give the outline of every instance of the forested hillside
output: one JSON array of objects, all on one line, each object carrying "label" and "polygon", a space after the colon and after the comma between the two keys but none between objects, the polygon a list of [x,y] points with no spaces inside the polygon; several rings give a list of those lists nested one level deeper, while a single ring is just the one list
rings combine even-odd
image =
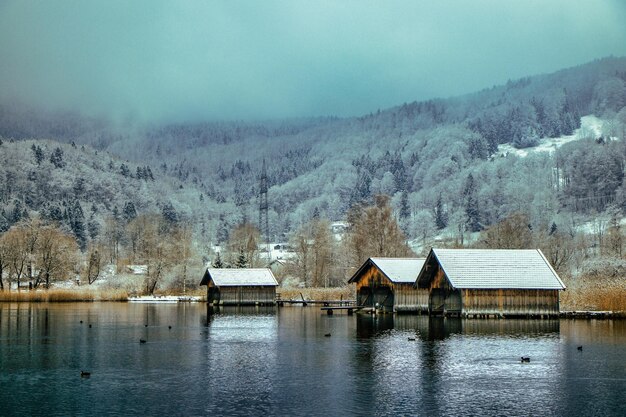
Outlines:
[{"label": "forested hillside", "polygon": [[182,187],[179,183],[153,170],[149,165],[140,165],[123,160],[105,151],[99,151],[88,146],[41,140],[2,140],[0,147],[0,231],[6,231],[12,225],[30,217],[34,213],[38,213],[41,219],[59,223],[74,234],[81,248],[86,248],[88,242],[97,240],[110,230],[108,222],[113,219],[124,219],[129,222],[140,213],[164,213],[171,217],[192,219],[191,201],[199,199],[199,193]]},{"label": "forested hillside", "polygon": [[[197,240],[223,242],[238,224],[258,219],[258,185],[262,162],[266,159],[269,183],[270,225],[272,240],[284,240],[314,217],[342,220],[355,204],[370,204],[376,194],[389,194],[395,214],[408,237],[423,245],[443,236],[461,243],[469,232],[478,232],[518,212],[528,216],[532,228],[573,227],[610,208],[621,213],[626,197],[623,185],[626,120],[626,59],[610,57],[551,74],[528,77],[462,97],[407,103],[360,117],[343,119],[333,117],[276,121],[232,121],[143,126],[132,122],[112,123],[71,113],[42,112],[18,103],[0,104],[1,170],[2,187],[0,220],[3,230],[30,211],[71,224],[81,210],[87,232],[78,239],[84,245],[102,230],[108,216],[118,216],[130,204],[138,214],[171,210],[192,224]],[[578,138],[553,152],[531,152],[525,158],[499,151],[502,143],[528,149],[548,138],[575,134]],[[581,117],[594,114],[604,121],[600,132],[580,127]]]}]

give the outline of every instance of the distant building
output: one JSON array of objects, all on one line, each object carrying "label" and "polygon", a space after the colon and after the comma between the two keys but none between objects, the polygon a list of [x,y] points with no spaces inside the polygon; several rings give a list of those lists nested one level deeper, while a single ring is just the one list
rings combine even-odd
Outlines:
[{"label": "distant building", "polygon": [[330,224],[331,233],[332,233],[335,240],[337,241],[341,241],[348,232],[350,228],[350,224],[348,222],[342,221],[337,221]]},{"label": "distant building", "polygon": [[369,258],[347,282],[356,284],[357,300],[357,305],[375,308],[380,311],[389,312],[415,312],[428,311],[428,289],[418,289],[415,285],[419,273],[425,260],[418,258]]},{"label": "distant building", "polygon": [[553,316],[559,314],[559,291],[564,290],[565,286],[540,250],[448,249],[436,249],[432,248],[417,278],[417,288],[428,291],[428,310],[430,314],[441,315],[480,316],[486,315],[503,316]]},{"label": "distant building", "polygon": [[135,275],[146,275],[148,270],[148,266],[146,265],[128,265],[126,266],[127,272],[128,272]]},{"label": "distant building", "polygon": [[199,285],[207,285],[207,303],[215,305],[274,305],[276,297],[276,288],[278,284],[271,270],[267,268],[246,269],[208,268]]}]

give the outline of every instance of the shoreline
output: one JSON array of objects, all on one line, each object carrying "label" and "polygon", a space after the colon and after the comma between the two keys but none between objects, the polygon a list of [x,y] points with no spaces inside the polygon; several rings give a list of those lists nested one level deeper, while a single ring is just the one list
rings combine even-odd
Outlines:
[{"label": "shoreline", "polygon": [[[194,303],[207,301],[205,289],[197,289],[184,293],[163,292],[152,295],[141,295],[121,289],[85,288],[53,288],[45,289],[14,291],[0,291],[0,303],[52,303],[75,302],[118,302],[141,303],[171,303],[190,302]],[[277,294],[283,300],[299,301],[304,300],[312,304],[325,302],[331,300],[355,300],[354,287],[347,287],[323,288],[277,288]],[[626,310],[592,309],[577,309],[573,306],[563,306],[567,308],[559,312],[558,317],[562,319],[626,319]]]},{"label": "shoreline", "polygon": [[[97,297],[92,293],[88,294],[82,294],[84,297],[78,297],[74,293],[72,297],[62,296],[55,296],[54,291],[47,294],[44,291],[44,296],[33,297],[32,293],[25,296],[16,295],[26,293],[10,293],[17,296],[6,297],[6,292],[0,292],[0,304],[21,303],[53,303],[57,304],[68,303],[85,303],[108,302],[142,304],[163,304],[186,303],[207,303],[206,296],[183,295],[128,296],[106,297],[101,296]],[[626,319],[626,311],[590,310],[566,310],[558,312],[558,319],[589,320],[613,320]],[[308,298],[305,301],[310,304],[312,308],[317,308],[328,300],[316,300]],[[295,307],[289,303],[283,306],[275,305],[277,307],[283,308]],[[505,317],[497,320],[507,320]],[[298,306],[302,309],[307,307]]]}]

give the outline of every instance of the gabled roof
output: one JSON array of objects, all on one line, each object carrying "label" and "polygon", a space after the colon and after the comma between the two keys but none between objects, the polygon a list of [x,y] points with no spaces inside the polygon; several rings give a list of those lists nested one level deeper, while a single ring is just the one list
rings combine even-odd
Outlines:
[{"label": "gabled roof", "polygon": [[539,249],[518,250],[500,249],[437,249],[433,248],[429,254],[425,264],[418,278],[418,284],[423,287],[431,277],[427,270],[430,264],[434,261],[438,262],[450,283],[454,288],[483,289],[550,289],[563,290],[565,286],[543,254]]},{"label": "gabled roof", "polygon": [[239,269],[219,268],[207,268],[200,285],[207,285],[211,279],[216,287],[227,286],[277,286],[278,284],[271,270],[267,268],[243,268]]},{"label": "gabled roof", "polygon": [[372,265],[376,266],[383,274],[388,279],[394,283],[415,283],[419,273],[425,260],[424,258],[369,258],[350,279],[348,283],[356,282],[364,271]]}]

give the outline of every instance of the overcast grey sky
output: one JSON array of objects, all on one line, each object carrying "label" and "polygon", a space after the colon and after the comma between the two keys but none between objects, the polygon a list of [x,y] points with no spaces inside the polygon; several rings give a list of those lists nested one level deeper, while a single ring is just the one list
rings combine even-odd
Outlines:
[{"label": "overcast grey sky", "polygon": [[359,115],[405,102],[463,94],[527,75],[550,72],[610,55],[626,56],[626,0],[528,0],[296,1],[264,1],[72,0],[0,0],[0,95],[56,108],[79,109],[93,114],[149,121],[175,121],[209,119],[249,119],[328,115],[348,116]]}]

